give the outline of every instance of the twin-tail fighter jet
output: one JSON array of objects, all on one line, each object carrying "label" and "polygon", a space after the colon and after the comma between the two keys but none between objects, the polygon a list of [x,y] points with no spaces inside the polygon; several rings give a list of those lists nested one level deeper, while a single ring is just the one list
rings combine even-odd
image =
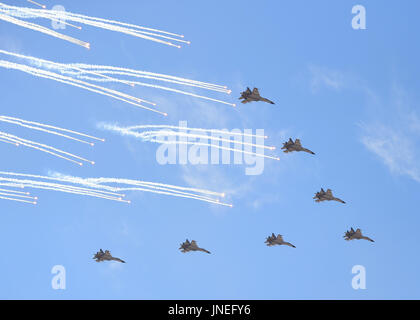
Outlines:
[{"label": "twin-tail fighter jet", "polygon": [[282,235],[278,234],[277,237],[273,232],[272,235],[267,237],[266,241],[265,242],[267,246],[282,245],[286,245],[291,247],[296,248],[293,244],[284,241]]},{"label": "twin-tail fighter jet", "polygon": [[314,201],[318,202],[327,201],[336,201],[345,204],[345,201],[342,200],[333,196],[332,191],[331,189],[327,189],[325,192],[323,188],[321,188],[321,191],[316,193],[313,199],[317,199]]},{"label": "twin-tail fighter jet", "polygon": [[182,243],[179,249],[184,253],[192,251],[202,251],[209,254],[211,253],[208,250],[198,247],[197,242],[194,240],[191,241],[191,242],[187,239],[186,241]]},{"label": "twin-tail fighter jet", "polygon": [[105,250],[105,252],[101,249],[94,255],[93,259],[97,260],[96,261],[96,262],[109,261],[117,261],[123,263],[125,263],[126,262],[118,258],[112,256],[109,250]]},{"label": "twin-tail fighter jet", "polygon": [[283,147],[280,149],[285,150],[282,152],[286,153],[295,152],[293,151],[299,152],[301,151],[309,153],[314,155],[315,153],[310,150],[306,148],[302,147],[300,140],[301,139],[295,139],[295,141],[293,141],[290,137],[288,141],[283,143]]},{"label": "twin-tail fighter jet", "polygon": [[348,231],[346,231],[345,235],[342,237],[344,237],[346,241],[354,240],[358,240],[362,239],[367,240],[371,242],[375,242],[372,239],[366,236],[363,236],[362,233],[361,229],[358,228],[356,231],[352,228]]},{"label": "twin-tail fighter jet", "polygon": [[247,90],[241,93],[241,97],[239,98],[243,104],[255,101],[261,101],[266,102],[272,104],[274,104],[275,103],[270,100],[260,96],[260,94],[258,88],[255,88],[251,91],[249,87],[247,87]]}]

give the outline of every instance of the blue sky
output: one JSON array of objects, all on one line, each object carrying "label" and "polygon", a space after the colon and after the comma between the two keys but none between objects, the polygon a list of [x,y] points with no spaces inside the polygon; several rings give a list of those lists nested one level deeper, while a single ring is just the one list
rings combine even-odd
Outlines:
[{"label": "blue sky", "polygon": [[[79,62],[127,67],[227,85],[234,91],[228,101],[234,102],[246,86],[260,88],[261,94],[275,101],[275,105],[252,103],[233,109],[224,105],[154,89],[115,87],[131,94],[158,102],[161,109],[170,113],[167,118],[76,88],[16,71],[0,70],[1,93],[0,98],[1,114],[65,127],[107,138],[107,142],[91,148],[58,138],[3,124],[1,129],[74,151],[96,161],[97,165],[80,167],[36,151],[1,144],[0,169],[6,171],[46,174],[51,170],[82,177],[119,177],[194,186],[226,192],[235,207],[226,208],[191,200],[148,194],[130,194],[132,205],[45,191],[35,191],[41,197],[37,207],[1,200],[0,244],[0,299],[402,299],[419,299],[420,291],[417,227],[420,222],[417,203],[420,189],[420,157],[419,65],[420,47],[417,41],[419,3],[412,1],[395,2],[369,1],[261,1],[210,1],[68,1],[44,2],[48,8],[59,3],[72,12],[122,21],[184,34],[193,44],[178,49],[109,31],[86,27],[83,31],[67,28],[64,33],[91,42],[90,50],[29,30],[0,21],[0,49],[65,63]],[[264,174],[246,177],[243,166],[225,165],[159,165],[154,157],[158,146],[98,130],[97,122],[115,122],[124,126],[140,124],[175,124],[186,119],[190,127],[263,129],[270,137],[269,142],[279,148],[286,138],[298,138],[317,155],[279,153],[280,161],[265,161]],[[321,187],[330,188],[348,203],[315,203],[311,197]],[[351,8],[357,4],[365,5],[367,12],[367,30],[353,30]],[[181,254],[177,248],[186,238],[194,239],[213,254]],[[66,290],[53,290],[51,269],[55,264],[66,267]],[[97,263],[90,258],[99,248],[108,249],[127,264]],[[366,290],[354,290],[351,285],[353,265],[363,265],[366,269]],[[342,235],[351,226],[359,227],[377,242],[344,241]],[[273,232],[281,234],[298,248],[264,246],[265,237]],[[26,1],[6,1],[7,4],[27,6]],[[212,98],[227,98],[223,95],[211,94]],[[42,25],[49,26],[46,20],[36,20]]]}]

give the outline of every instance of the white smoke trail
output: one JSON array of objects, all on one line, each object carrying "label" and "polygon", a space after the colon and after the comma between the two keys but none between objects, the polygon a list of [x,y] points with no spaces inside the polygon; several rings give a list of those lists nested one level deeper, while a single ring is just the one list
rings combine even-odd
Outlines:
[{"label": "white smoke trail", "polygon": [[[135,126],[131,126],[124,129],[131,130],[143,129],[156,128],[164,128],[168,129],[187,130],[199,132],[204,132],[227,135],[228,134],[232,136],[238,136],[249,137],[262,138],[266,139],[269,137],[265,136],[257,135],[244,133],[234,132],[230,132],[222,130],[212,129],[194,128],[177,126],[167,125],[137,125]],[[105,124],[99,124],[99,127],[104,128],[112,129],[113,126]]]},{"label": "white smoke trail", "polygon": [[[132,81],[133,84],[142,86],[147,87],[169,91],[186,95],[211,101],[228,105],[235,107],[236,105],[237,104],[227,102],[222,100],[216,99],[209,97],[200,95],[185,91],[168,87],[157,85],[145,83],[144,82]],[[92,81],[103,82],[109,82],[114,80],[104,79],[100,79],[92,77],[86,76],[79,76],[78,78],[80,79]]]},{"label": "white smoke trail", "polygon": [[132,77],[139,77],[148,76],[152,79],[164,79],[178,81],[174,83],[189,83],[208,88],[212,90],[211,88],[229,93],[231,91],[225,86],[219,85],[200,81],[188,79],[180,77],[150,72],[132,69],[119,67],[99,65],[94,65],[84,64],[78,63],[80,64],[70,64],[67,66],[75,68],[79,68],[83,70],[89,69],[90,70],[95,70],[95,72],[100,73],[114,74],[131,76]]},{"label": "white smoke trail", "polygon": [[[226,93],[230,94],[231,90],[227,90],[226,86],[222,86],[183,78],[131,69],[108,66],[81,64],[64,64],[24,55],[10,52],[0,49],[0,53],[29,61],[39,67],[56,70],[64,75],[69,75],[73,77],[67,77],[62,76],[62,79],[78,82],[74,77],[84,80],[100,82],[118,82],[133,86],[137,85],[170,91],[194,97],[229,105],[236,106],[235,104],[181,90],[163,86],[135,81],[110,77],[105,74],[115,74],[119,75],[124,74],[139,78],[144,78],[188,86],[191,86],[214,91]],[[120,92],[112,91],[108,89],[108,93],[121,96],[125,98],[140,102],[156,105],[155,103],[127,95]],[[77,83],[87,86],[106,91],[106,88],[81,81]],[[50,75],[59,76],[57,73],[47,74]],[[87,76],[86,74],[94,75],[98,77]],[[41,69],[35,69],[39,72]]]},{"label": "white smoke trail", "polygon": [[81,178],[69,176],[59,174],[55,174],[51,177],[47,177],[50,179],[58,179],[58,181],[63,181],[75,183],[86,186],[87,187],[104,188],[107,190],[121,191],[134,190],[129,188],[114,187],[108,186],[103,184],[107,183],[122,184],[138,186],[143,186],[151,189],[167,191],[173,193],[196,196],[188,191],[221,197],[224,197],[224,193],[219,193],[201,189],[194,188],[190,188],[182,187],[159,183],[155,183],[142,181],[138,180],[115,178]]},{"label": "white smoke trail", "polygon": [[[0,49],[0,53],[6,55],[30,61],[38,67],[44,67],[48,69],[54,69],[66,74],[75,74],[84,73],[96,75],[103,78],[110,79],[114,80],[115,82],[119,82],[127,84],[133,86],[130,82],[113,78],[103,74],[92,71],[79,68],[76,66],[69,67],[69,65],[64,64],[55,62],[34,57],[20,54],[14,53]],[[73,71],[73,72],[66,69],[72,69],[77,70],[77,72]],[[143,100],[146,102],[154,105],[154,103]]]},{"label": "white smoke trail", "polygon": [[[256,153],[234,148],[231,148],[214,144],[191,141],[176,141],[158,140],[156,137],[165,136],[189,137],[194,138],[202,138],[215,141],[223,141],[243,145],[249,145],[258,148],[263,148],[273,150],[276,148],[272,146],[267,146],[238,141],[234,141],[227,139],[206,135],[200,135],[181,132],[165,131],[148,131],[140,133],[130,130],[130,128],[145,127],[156,127],[154,126],[138,126],[126,128],[122,128],[114,125],[104,124],[99,124],[98,126],[105,129],[118,132],[123,135],[127,135],[142,139],[142,140],[164,144],[183,144],[201,146],[205,146],[219,149],[229,151],[237,152],[275,160],[281,160],[277,157],[270,156],[262,153]],[[191,131],[195,131],[195,128],[185,128]],[[230,132],[224,132],[224,134],[230,135]],[[206,129],[200,129],[196,131],[202,131]],[[241,136],[245,134],[237,133]]]},{"label": "white smoke trail", "polygon": [[170,83],[177,84],[205,89],[218,92],[231,94],[231,90],[224,88],[194,83],[194,82],[175,80],[164,77],[161,77],[143,74],[134,74],[126,72],[116,71],[100,70],[90,71],[90,72],[85,69],[81,69],[77,71],[71,71],[71,69],[65,69],[60,72],[80,78],[86,73],[90,73],[94,75],[98,76],[104,79],[90,78],[94,81],[101,81],[105,82],[105,78],[110,81],[119,82],[127,82],[131,84],[141,83],[143,82],[136,82],[133,80],[123,80],[116,78],[111,77],[107,77],[108,74],[113,75],[126,76],[130,76],[136,78],[141,78],[161,81]]},{"label": "white smoke trail", "polygon": [[[143,181],[131,180],[127,179],[105,178],[93,178],[83,179],[69,176],[65,176],[63,179],[76,183],[81,184],[87,186],[94,186],[98,188],[102,188],[107,190],[130,191],[142,191],[151,192],[170,195],[177,195],[200,200],[213,202],[216,200],[208,197],[177,190],[168,186],[158,186],[149,184],[145,184]],[[131,187],[113,187],[106,185],[101,185],[105,183],[112,183],[142,186],[147,188]],[[220,196],[225,196],[223,194],[201,190],[201,193],[210,194]],[[153,191],[149,190],[153,188]]]},{"label": "white smoke trail", "polygon": [[61,133],[46,129],[25,124],[21,122],[7,119],[6,117],[0,116],[0,121],[3,122],[20,125],[19,126],[31,129],[48,133],[66,138],[72,140],[93,146],[94,146],[94,143],[86,141],[70,136]]},{"label": "white smoke trail", "polygon": [[[59,74],[37,68],[15,63],[9,62],[4,60],[0,60],[4,65],[5,68],[16,69],[32,74],[36,75],[40,74],[47,75],[51,77],[55,77],[61,79],[74,82],[82,85],[105,91],[112,94],[136,101],[141,103],[142,102],[154,105],[156,104],[143,99],[131,96],[121,92],[92,84],[69,77],[66,77]],[[45,65],[50,66],[49,69],[63,70],[61,69],[67,67],[64,65],[48,61],[32,57],[15,54],[2,50],[0,50],[0,53],[34,61],[39,63],[45,67]],[[52,68],[53,65],[57,66],[54,68]]]},{"label": "white smoke trail", "polygon": [[149,182],[137,180],[124,179],[104,178],[88,178],[83,180],[87,182],[92,182],[96,184],[116,182],[117,183],[125,183],[129,185],[137,185],[155,187],[162,187],[175,192],[175,190],[188,191],[209,195],[220,197],[224,197],[225,195],[224,193],[216,192],[211,191],[202,189],[187,187],[183,187],[165,184],[161,183]]},{"label": "white smoke trail", "polygon": [[168,41],[161,40],[160,38],[189,44],[191,42],[171,37],[171,36],[183,38],[183,36],[159,30],[123,23],[116,21],[92,17],[72,13],[65,11],[61,11],[38,9],[34,9],[10,6],[0,3],[0,11],[6,14],[22,18],[40,18],[38,17],[49,19],[63,19],[67,21],[72,21],[101,28],[126,34],[164,44],[180,48],[180,46]]},{"label": "white smoke trail", "polygon": [[[151,108],[142,105],[132,101],[127,100],[118,96],[126,96],[131,99],[138,101],[140,100],[144,102],[144,100],[139,99],[135,97],[132,97],[117,91],[98,86],[82,81],[63,76],[55,73],[31,67],[25,65],[8,62],[9,61],[0,60],[0,66],[9,69],[13,69],[18,70],[40,77],[50,79],[67,84],[85,89],[103,95],[108,96],[113,98],[133,105],[147,110],[167,116],[167,114]],[[107,92],[113,92],[111,94]]]},{"label": "white smoke trail", "polygon": [[44,10],[46,7],[46,6],[39,3],[35,1],[31,0],[27,0],[27,2],[29,2],[43,8]]},{"label": "white smoke trail", "polygon": [[0,183],[0,186],[7,187],[19,188],[24,189],[24,186],[20,184],[10,183]]},{"label": "white smoke trail", "polygon": [[89,135],[75,131],[58,127],[41,123],[32,121],[25,120],[18,118],[7,116],[0,116],[0,118],[16,121],[22,123],[33,125],[41,127],[48,128],[73,134],[78,135],[92,139],[97,140],[104,142],[106,140],[104,139]]},{"label": "white smoke trail", "polygon": [[[253,147],[266,149],[273,150],[276,148],[272,146],[268,146],[246,142],[240,141],[232,141],[232,140],[209,135],[202,135],[190,133],[183,132],[165,131],[164,130],[158,131],[146,131],[141,133],[130,130],[113,125],[109,125],[103,124],[102,128],[120,133],[122,135],[126,135],[141,139],[144,141],[151,141],[152,138],[163,136],[172,136],[192,138],[205,139],[213,141],[217,141],[226,142],[249,146]],[[227,131],[225,135],[230,135]],[[194,131],[191,127],[189,130]],[[216,147],[218,145],[211,145]]]},{"label": "white smoke trail", "polygon": [[[166,34],[170,36],[176,36],[174,37],[184,38],[184,35],[169,32],[157,29],[154,29],[136,25],[132,24],[125,23],[117,21],[107,19],[103,19],[94,17],[88,17],[77,14],[67,12],[68,15],[73,16],[81,16],[85,18],[89,18],[89,19],[103,22],[127,27],[135,29],[144,30],[157,33]],[[137,32],[141,32],[143,31],[139,31]]]},{"label": "white smoke trail", "polygon": [[74,194],[81,195],[89,196],[93,197],[122,202],[131,203],[127,200],[124,200],[120,197],[113,197],[99,192],[95,190],[80,190],[69,188],[65,185],[56,184],[24,179],[2,178],[0,176],[0,181],[7,181],[15,183],[19,183],[29,188],[48,190]]},{"label": "white smoke trail", "polygon": [[92,194],[107,198],[116,200],[120,200],[125,197],[125,195],[98,189],[80,187],[69,185],[55,183],[29,180],[19,180],[20,182],[24,181],[26,187],[36,187],[41,186],[50,188],[47,190],[67,190],[72,192],[76,194]]},{"label": "white smoke trail", "polygon": [[216,141],[232,143],[240,145],[244,145],[253,147],[266,149],[270,150],[274,150],[276,148],[273,146],[268,146],[257,144],[241,141],[232,140],[213,136],[181,132],[167,131],[148,131],[140,133],[131,131],[129,131],[125,134],[133,135],[132,136],[146,140],[149,140],[150,138],[164,136],[172,136],[192,138],[199,139],[206,139],[212,141]]},{"label": "white smoke trail", "polygon": [[19,199],[12,198],[8,197],[0,196],[0,199],[6,200],[19,202],[32,204],[36,204],[36,202],[30,201]]},{"label": "white smoke trail", "polygon": [[[81,157],[47,145],[25,139],[0,131],[0,137],[9,141],[17,143],[24,146],[48,153],[57,157],[82,165],[82,163],[71,159],[61,155],[59,153],[84,161],[89,162],[93,165],[95,163],[92,161]],[[50,151],[46,149],[54,150]]]},{"label": "white smoke trail", "polygon": [[17,146],[18,146],[20,145],[16,142],[11,141],[3,139],[0,138],[0,142],[10,144]]},{"label": "white smoke trail", "polygon": [[[81,30],[82,28],[82,27],[74,25],[65,21],[61,19],[51,18],[52,17],[48,18],[52,21],[67,25],[75,28]],[[34,1],[30,0],[26,0],[38,6],[44,8],[42,9],[46,9],[46,6],[38,3]]]},{"label": "white smoke trail", "polygon": [[242,153],[265,158],[276,160],[280,160],[280,158],[267,155],[264,154],[251,152],[239,149],[221,146],[207,143],[196,142],[180,141],[168,141],[162,140],[152,139],[148,141],[163,144],[182,144],[200,146],[211,147],[223,150]]},{"label": "white smoke trail", "polygon": [[[0,176],[1,174],[5,175],[9,175],[23,177],[37,179],[41,179],[53,181],[64,182],[72,182],[70,179],[60,178],[45,176],[29,174],[16,173],[6,172],[0,172]],[[55,184],[56,187],[64,187],[69,188],[80,191],[91,191],[94,189],[67,185],[59,184]],[[123,197],[126,195],[113,192],[95,190],[93,191],[98,192],[118,197]],[[92,184],[88,187],[96,187],[94,186],[96,185]],[[54,183],[47,183],[50,185],[54,185]]]},{"label": "white smoke trail", "polygon": [[[1,14],[0,12],[0,20],[3,20],[32,30],[41,32],[60,39],[65,40],[70,42],[84,47],[88,49],[90,48],[90,44],[86,42],[80,40],[57,32],[52,30],[33,23],[28,22],[17,19],[10,16],[6,14]],[[0,5],[1,7],[1,2]]]},{"label": "white smoke trail", "polygon": [[[76,177],[66,176],[60,178],[36,175],[7,172],[0,172],[0,175],[6,176],[23,177],[26,179],[6,178],[0,176],[0,182],[14,183],[33,188],[48,189],[52,190],[105,198],[112,200],[119,201],[128,202],[128,200],[123,200],[122,197],[117,198],[104,194],[110,191],[116,192],[123,191],[141,191],[177,197],[188,198],[230,207],[233,205],[224,203],[218,199],[212,198],[204,195],[215,195],[224,196],[224,194],[200,189],[182,187],[141,181],[137,180],[110,178],[91,178],[85,179]],[[40,181],[31,179],[40,179],[63,182],[84,186],[84,188],[76,187],[60,183],[55,183]],[[104,185],[104,183],[111,183],[121,185],[127,185],[127,187],[123,186],[114,186]],[[184,192],[187,190],[197,193]]]},{"label": "white smoke trail", "polygon": [[0,188],[0,191],[11,193],[13,193],[25,195],[29,195],[31,193],[27,192],[17,191],[13,190]]},{"label": "white smoke trail", "polygon": [[36,200],[39,198],[35,197],[26,195],[15,194],[7,192],[0,192],[0,195],[7,196],[12,196],[14,197],[28,199]]}]

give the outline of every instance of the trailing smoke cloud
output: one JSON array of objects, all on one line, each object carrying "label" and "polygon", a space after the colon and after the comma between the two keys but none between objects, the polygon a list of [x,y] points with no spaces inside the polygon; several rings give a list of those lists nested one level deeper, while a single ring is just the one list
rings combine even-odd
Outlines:
[{"label": "trailing smoke cloud", "polygon": [[[175,43],[181,43],[190,44],[190,42],[183,39],[183,35],[173,33],[161,30],[149,28],[127,23],[77,14],[65,11],[61,11],[41,9],[36,9],[12,6],[0,2],[0,19],[11,23],[61,39],[84,47],[90,49],[90,43],[64,35],[45,27],[32,23],[20,19],[31,19],[42,18],[54,21],[59,21],[77,28],[81,30],[81,27],[71,25],[68,21],[74,22],[121,33],[171,46],[179,48],[182,47]],[[41,5],[33,1],[31,2],[41,6]]]},{"label": "trailing smoke cloud", "polygon": [[[11,144],[18,146],[23,146],[41,151],[62,159],[81,165],[84,165],[82,161],[94,164],[94,162],[79,156],[56,148],[51,146],[19,137],[6,132],[0,131],[0,142]],[[92,146],[95,143],[87,141],[68,135],[71,134],[95,140],[104,141],[103,139],[98,138],[74,131],[40,123],[7,116],[0,116],[0,122],[12,124],[22,127],[62,137]]]},{"label": "trailing smoke cloud", "polygon": [[[129,136],[146,141],[164,144],[184,144],[208,147],[227,151],[231,151],[275,160],[279,160],[279,158],[262,153],[229,147],[230,143],[240,146],[246,146],[258,149],[275,150],[275,146],[267,146],[245,141],[241,138],[247,137],[254,138],[268,138],[265,136],[261,136],[250,134],[224,130],[196,128],[183,127],[179,126],[161,125],[142,125],[127,127],[121,127],[117,125],[104,123],[97,124],[99,128],[119,133],[120,135]],[[194,139],[200,139],[200,142],[194,141],[188,141],[188,138]],[[175,140],[162,138],[174,136]],[[198,133],[203,131],[203,135]],[[235,136],[239,138],[235,140]],[[234,136],[234,140],[230,139]]]},{"label": "trailing smoke cloud", "polygon": [[[57,173],[46,176],[18,173],[0,171],[0,185],[2,188],[9,187],[2,190],[4,198],[0,193],[0,199],[37,204],[37,202],[21,199],[22,196],[26,197],[30,194],[14,190],[8,188],[26,188],[40,189],[88,196],[121,202],[130,203],[130,201],[124,199],[126,195],[122,192],[132,191],[131,192],[139,191],[197,200],[224,206],[232,207],[231,204],[221,202],[220,198],[224,198],[225,194],[207,190],[187,187],[176,186],[167,184],[128,179],[112,178],[84,178],[69,176]],[[36,199],[34,196],[30,199]]]},{"label": "trailing smoke cloud", "polygon": [[0,53],[7,56],[28,61],[30,65],[17,63],[0,59],[0,67],[22,71],[35,76],[49,79],[74,86],[128,103],[137,107],[167,116],[166,113],[144,105],[144,104],[157,105],[152,102],[126,94],[122,92],[91,83],[94,82],[102,83],[107,82],[112,82],[121,83],[132,86],[138,85],[155,88],[178,93],[212,101],[228,105],[235,106],[235,104],[185,91],[164,86],[136,81],[131,79],[111,77],[110,75],[156,80],[168,83],[176,84],[229,94],[232,92],[224,86],[173,76],[131,69],[117,67],[80,64],[64,64],[24,55],[10,52],[0,49]]}]

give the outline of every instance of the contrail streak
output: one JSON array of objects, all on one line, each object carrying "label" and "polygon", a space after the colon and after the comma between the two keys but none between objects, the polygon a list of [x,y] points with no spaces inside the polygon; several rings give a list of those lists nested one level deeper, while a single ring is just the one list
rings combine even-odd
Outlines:
[{"label": "contrail streak", "polygon": [[[165,90],[190,96],[207,100],[232,106],[235,108],[236,104],[216,99],[209,97],[196,94],[189,92],[184,91],[177,89],[167,87],[163,86],[145,83],[136,81],[132,81],[133,84],[147,87]],[[80,79],[92,81],[103,82],[109,82],[114,80],[104,79],[99,79],[91,77],[85,76],[79,76],[78,78]]]},{"label": "contrail streak", "polygon": [[16,142],[11,141],[3,139],[0,138],[0,142],[1,142],[14,145],[17,146],[18,146],[20,145]]},{"label": "contrail streak", "polygon": [[9,61],[0,60],[0,66],[9,69],[13,69],[18,70],[40,77],[50,79],[67,84],[78,87],[116,99],[150,111],[151,111],[167,116],[167,114],[148,107],[142,105],[138,103],[119,97],[120,96],[135,100],[145,102],[138,98],[127,95],[117,91],[98,86],[79,80],[68,77],[63,76],[55,73],[31,67],[25,65],[8,62]]},{"label": "contrail streak", "polygon": [[4,192],[0,192],[0,195],[7,196],[12,196],[14,197],[28,199],[36,200],[39,198],[35,197],[26,195],[12,194],[14,193]]},{"label": "contrail streak", "polygon": [[[123,202],[131,202],[122,198],[124,194],[115,195],[115,192],[128,191],[138,191],[149,192],[157,194],[193,199],[210,203],[231,207],[231,204],[223,203],[217,198],[212,198],[207,195],[223,197],[225,193],[218,193],[211,191],[199,189],[182,187],[136,180],[112,178],[90,178],[86,179],[75,177],[59,175],[59,177],[44,176],[9,172],[0,172],[0,184],[3,183],[21,185],[25,187],[50,190],[77,194],[101,198]],[[43,180],[61,182],[59,183],[41,181]],[[111,183],[115,185],[106,185]],[[20,177],[24,179],[17,179]],[[74,185],[84,186],[80,187]]]},{"label": "contrail streak", "polygon": [[19,199],[12,198],[1,196],[0,195],[0,199],[14,201],[19,202],[32,204],[36,204],[36,202],[30,201]]},{"label": "contrail streak", "polygon": [[[66,138],[72,140],[76,141],[93,146],[95,144],[94,143],[83,140],[58,132],[43,128],[43,126],[38,127],[28,124],[31,122],[23,120],[5,116],[0,116],[0,122],[4,122],[19,125],[19,126],[31,129],[48,133]],[[105,140],[98,138],[94,138],[98,140],[104,141]],[[65,130],[68,131],[70,130]]]},{"label": "contrail streak", "polygon": [[[126,179],[106,178],[93,178],[83,179],[66,176],[63,179],[88,186],[94,186],[106,189],[107,190],[130,191],[143,191],[171,195],[175,194],[184,197],[206,201],[214,202],[216,200],[211,198],[194,194],[187,192],[176,190],[172,186],[166,185],[162,186],[147,184],[142,181]],[[120,187],[116,189],[107,185],[101,185],[105,183],[114,183],[131,185],[140,186],[146,187],[147,188],[131,187],[128,188],[124,187],[122,188]],[[221,197],[224,197],[224,194],[217,193],[204,190],[194,189],[195,192],[197,192],[214,195]],[[149,190],[153,189],[154,191]]]},{"label": "contrail streak", "polygon": [[106,140],[104,139],[89,135],[75,131],[58,127],[41,123],[32,121],[25,120],[13,117],[7,116],[0,116],[0,118],[7,119],[27,124],[35,125],[36,126],[48,128],[73,134],[78,135],[92,139],[97,140],[104,142]]},{"label": "contrail streak", "polygon": [[99,193],[94,190],[91,191],[89,190],[86,191],[69,188],[65,185],[61,185],[52,183],[48,183],[25,179],[25,180],[10,178],[0,178],[0,181],[8,181],[21,184],[25,186],[25,187],[38,189],[49,190],[67,193],[75,194],[79,195],[83,195],[115,201],[122,202],[130,203],[130,201],[124,200],[120,197],[114,197]]},{"label": "contrail streak", "polygon": [[[204,82],[189,79],[168,75],[144,71],[125,68],[109,66],[84,64],[79,63],[73,64],[64,64],[38,58],[10,52],[4,50],[0,50],[0,53],[31,61],[50,69],[54,69],[58,70],[64,74],[75,75],[80,75],[84,73],[91,74],[107,79],[128,84],[132,84],[132,81],[119,79],[106,76],[106,74],[117,75],[125,75],[137,78],[144,78],[156,80],[189,86],[193,86],[218,92],[231,93],[231,91],[225,86]],[[95,81],[99,81],[96,78]]]},{"label": "contrail streak", "polygon": [[212,147],[223,150],[242,153],[270,159],[277,160],[281,160],[277,157],[275,157],[263,154],[246,151],[244,150],[227,147],[205,143],[196,142],[180,141],[168,141],[162,140],[152,139],[148,141],[164,144],[177,144],[196,145],[201,146]]},{"label": "contrail streak", "polygon": [[[24,21],[17,19],[5,14],[0,14],[0,20],[2,20],[21,26],[32,30],[41,32],[63,40],[65,40],[70,42],[84,47],[88,49],[90,48],[90,44],[86,42],[80,40],[57,32],[42,26],[32,23]],[[0,6],[2,5],[0,2]]]},{"label": "contrail streak", "polygon": [[221,92],[230,93],[231,91],[225,86],[183,78],[179,77],[156,73],[119,67],[107,66],[100,65],[78,64],[70,64],[66,66],[74,68],[78,68],[81,70],[95,70],[96,73],[101,74],[123,75],[138,78],[145,78],[158,80],[180,84],[190,85],[207,89]]},{"label": "contrail streak", "polygon": [[[62,79],[69,81],[73,81],[77,83],[95,88],[101,90],[133,100],[138,102],[142,102],[154,105],[156,105],[155,103],[142,99],[128,95],[124,93],[99,86],[78,80],[70,77],[66,77],[49,71],[25,65],[0,60],[13,66],[11,68],[18,69],[33,74],[44,74]],[[41,59],[29,56],[26,56],[2,50],[0,50],[0,53],[11,56],[27,60],[38,63],[41,66],[50,69],[55,69],[61,71],[68,67],[64,64],[57,63],[50,61]],[[87,73],[92,73],[94,72],[87,71]],[[108,78],[110,77],[104,76]]]},{"label": "contrail streak", "polygon": [[[102,125],[102,128],[118,132],[123,135],[127,135],[139,138],[145,141],[151,141],[151,139],[161,136],[171,136],[204,139],[213,141],[217,141],[226,142],[254,147],[267,149],[272,150],[276,148],[273,146],[268,146],[246,142],[233,140],[212,136],[206,135],[202,135],[190,133],[169,131],[146,131],[141,133],[111,125]],[[189,131],[194,131],[194,129],[190,128]],[[211,145],[216,147],[218,145]],[[227,132],[226,135],[230,135]]]},{"label": "contrail streak", "polygon": [[159,183],[147,182],[139,180],[126,179],[116,178],[86,178],[86,179],[68,176],[62,175],[53,175],[54,178],[50,177],[48,179],[57,179],[60,181],[72,182],[84,185],[88,187],[102,187],[111,188],[107,190],[113,190],[124,191],[130,189],[124,188],[116,188],[112,187],[102,184],[108,183],[127,184],[125,185],[144,186],[154,189],[170,191],[176,193],[182,193],[190,195],[192,194],[183,192],[188,191],[221,197],[224,197],[224,193],[219,193],[201,189],[194,188],[190,188],[182,187]]},{"label": "contrail streak", "polygon": [[46,6],[32,0],[27,0],[27,2],[29,2],[43,8],[44,10],[46,7]]},{"label": "contrail streak", "polygon": [[0,188],[0,191],[11,193],[21,194],[23,195],[27,195],[31,194],[29,192],[25,192],[12,190]]},{"label": "contrail streak", "polygon": [[[175,47],[180,48],[180,46],[169,41],[185,43],[190,45],[190,42],[182,39],[185,36],[156,29],[148,28],[126,23],[82,15],[64,11],[60,11],[40,9],[24,8],[20,7],[10,6],[0,3],[0,11],[7,15],[25,19],[36,18],[55,19],[60,21],[71,21],[112,31],[118,32],[164,44]],[[32,25],[31,29],[49,34],[58,38],[78,44],[80,44],[69,39],[60,34],[47,33],[47,31],[40,29],[41,27],[36,28]],[[19,24],[25,27],[30,28],[30,25],[25,25]],[[16,23],[9,20],[9,22]],[[167,41],[161,39],[171,40]]]},{"label": "contrail streak", "polygon": [[[74,160],[67,157],[68,156],[84,161],[94,164],[94,162],[90,160],[84,158],[53,147],[48,145],[21,138],[4,132],[0,132],[0,137],[2,138],[19,144],[31,148],[48,153],[55,156],[78,164],[83,165],[82,163]],[[60,155],[62,154],[67,156]]]},{"label": "contrail streak", "polygon": [[[194,128],[177,126],[167,125],[135,125],[137,126],[132,126],[125,128],[128,130],[146,129],[153,128],[165,128],[169,129],[188,130],[200,132],[206,132],[213,133],[236,136],[253,137],[258,138],[262,138],[266,139],[269,137],[265,136],[251,134],[234,132],[230,132],[222,130],[212,129]],[[108,126],[105,124],[101,124],[101,126]],[[113,127],[111,126],[110,130]]]},{"label": "contrail streak", "polygon": [[[28,61],[36,67],[31,67],[24,65],[13,64],[12,68],[21,70],[37,76],[41,76],[45,78],[54,77],[54,80],[83,88],[94,92],[107,95],[113,97],[118,96],[118,99],[127,102],[126,99],[141,103],[141,102],[156,105],[155,103],[100,86],[82,80],[92,81],[104,83],[105,82],[111,82],[122,83],[133,86],[138,85],[182,94],[232,106],[236,106],[236,104],[182,90],[159,85],[124,79],[117,78],[108,76],[107,74],[116,75],[125,74],[137,78],[144,78],[188,86],[196,87],[208,90],[230,94],[231,90],[226,89],[226,86],[222,86],[183,78],[160,74],[117,67],[82,64],[66,64],[54,62],[38,58],[10,52],[0,49],[0,53]],[[54,73],[48,70],[52,70],[60,73]],[[47,69],[47,70],[40,69],[40,67]],[[106,91],[106,94],[102,91]]]},{"label": "contrail streak", "polygon": [[[164,144],[183,144],[210,147],[228,151],[237,152],[275,160],[279,160],[279,158],[267,155],[263,153],[252,152],[244,150],[222,146],[215,144],[191,141],[176,141],[160,140],[156,137],[165,136],[169,136],[199,138],[203,138],[207,140],[227,142],[235,144],[246,145],[258,148],[273,150],[276,148],[272,146],[267,146],[245,142],[227,139],[206,135],[191,134],[183,132],[163,131],[148,131],[140,133],[132,130],[134,128],[144,128],[157,127],[155,126],[139,126],[123,128],[114,125],[104,124],[97,125],[101,128],[118,132],[123,135],[127,135],[142,139],[142,140]],[[204,129],[188,128],[184,128],[193,131],[209,131]],[[219,131],[229,136],[232,133],[225,131],[227,132]],[[245,134],[239,133],[237,134],[241,136]],[[174,128],[181,128],[179,127],[171,126]],[[170,127],[169,125],[164,127]]]},{"label": "contrail streak", "polygon": [[237,141],[223,138],[212,136],[195,134],[189,133],[169,131],[148,131],[140,133],[129,131],[126,134],[132,135],[139,138],[147,140],[154,137],[165,136],[172,136],[192,138],[200,139],[204,139],[208,140],[215,141],[227,142],[235,144],[245,145],[258,148],[262,148],[270,150],[274,150],[276,148],[273,146],[268,146],[241,141]]},{"label": "contrail streak", "polygon": [[[55,62],[34,57],[10,52],[0,49],[0,53],[29,61],[35,64],[39,67],[44,67],[50,69],[54,69],[58,70],[63,73],[66,69],[70,68],[78,71],[76,72],[66,71],[65,74],[70,74],[74,73],[75,74],[84,73],[96,75],[100,77],[108,79],[112,79],[117,82],[121,82],[133,86],[130,82],[113,78],[103,74],[92,71],[79,68],[76,66],[72,66],[60,63]],[[146,102],[152,104],[152,102]]]}]

